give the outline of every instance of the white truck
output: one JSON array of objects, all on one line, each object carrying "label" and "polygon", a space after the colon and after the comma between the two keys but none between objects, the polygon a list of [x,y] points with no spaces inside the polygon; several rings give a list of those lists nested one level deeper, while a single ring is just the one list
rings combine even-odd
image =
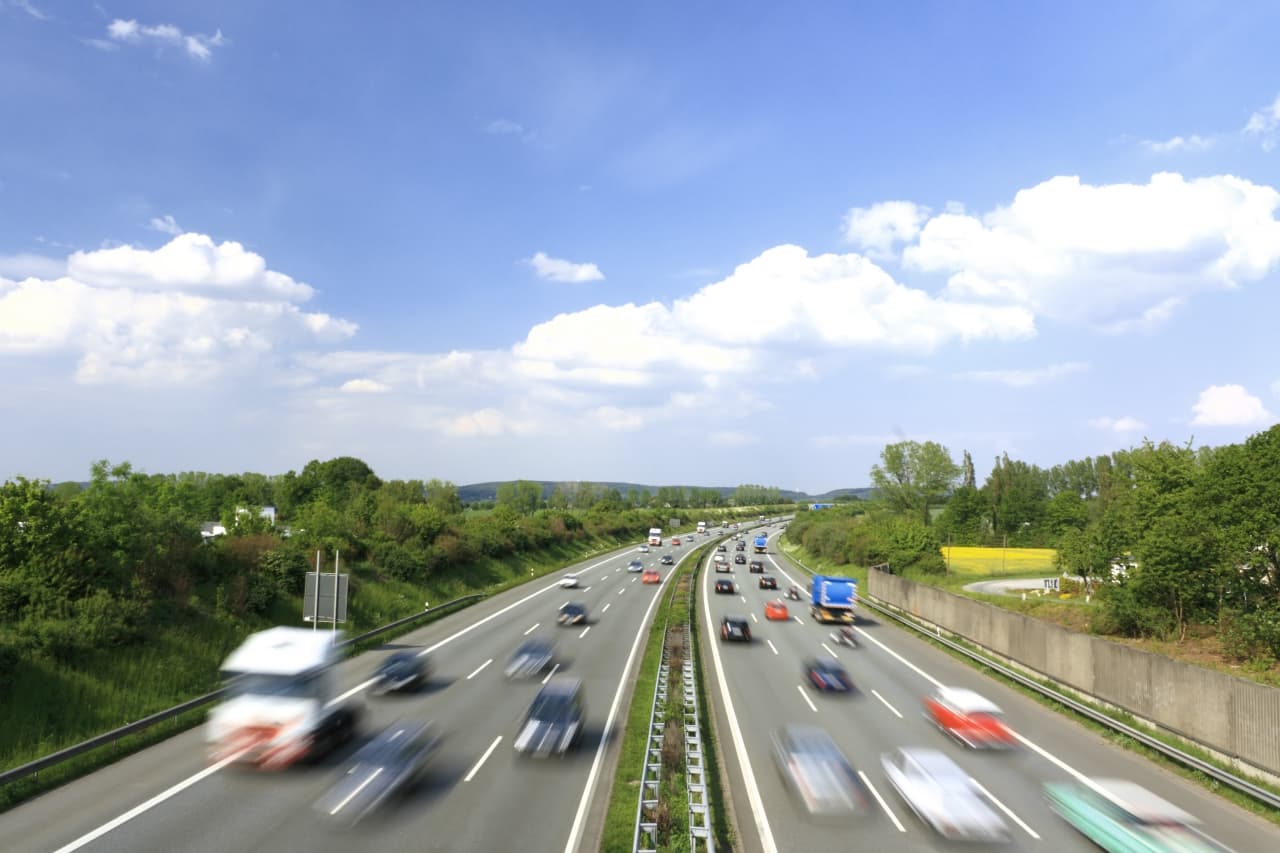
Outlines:
[{"label": "white truck", "polygon": [[358,715],[355,704],[335,699],[332,668],[341,658],[333,632],[287,627],[277,627],[251,635],[224,662],[221,673],[227,682],[225,698],[211,711],[205,728],[210,759],[216,762],[228,758],[265,769],[279,769],[326,752],[350,739],[355,733]]},{"label": "white truck", "polygon": [[699,521],[697,524],[697,534],[705,534],[707,527],[707,521]]},{"label": "white truck", "polygon": [[650,528],[648,543],[651,546],[658,547],[662,545],[662,532],[661,528]]}]

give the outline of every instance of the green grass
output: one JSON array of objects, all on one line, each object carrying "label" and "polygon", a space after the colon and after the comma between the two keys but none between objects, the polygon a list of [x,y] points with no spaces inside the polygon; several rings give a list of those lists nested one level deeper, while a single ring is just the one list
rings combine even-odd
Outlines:
[{"label": "green grass", "polygon": [[[602,851],[629,851],[634,840],[635,822],[644,764],[647,755],[650,717],[666,627],[673,614],[687,613],[689,606],[687,596],[677,596],[678,577],[689,571],[688,566],[697,566],[711,545],[702,545],[682,561],[677,570],[669,577],[662,601],[649,629],[622,735],[618,764],[611,787],[601,846]],[[680,804],[685,827],[684,842],[687,850],[687,811],[682,800]],[[673,703],[677,701],[675,693],[670,693]],[[664,773],[663,786],[668,781]]]},{"label": "green grass", "polygon": [[[72,666],[40,658],[20,660],[0,707],[0,770],[13,768],[216,689],[218,666],[247,633],[273,623],[302,625],[299,599],[277,604],[271,619],[255,624],[219,619],[198,610],[185,611],[179,623],[163,626],[147,643],[123,648],[100,649],[83,656]],[[381,578],[366,566],[343,567],[354,575],[348,622],[342,626],[350,636],[421,611],[424,600],[436,605],[475,591],[490,595],[620,547],[635,537],[586,539],[564,546],[501,560],[483,560],[451,577],[434,579],[421,586]],[[0,810],[203,721],[205,709],[200,709],[104,748],[0,789]],[[435,617],[424,615],[423,619],[404,627],[400,633],[411,631]]]}]

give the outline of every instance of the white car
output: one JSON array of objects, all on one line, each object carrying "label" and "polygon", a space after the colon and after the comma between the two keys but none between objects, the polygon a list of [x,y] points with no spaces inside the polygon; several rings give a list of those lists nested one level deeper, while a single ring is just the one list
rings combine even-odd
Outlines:
[{"label": "white car", "polygon": [[579,585],[579,580],[577,575],[565,575],[559,582],[559,586],[562,588],[577,588]]},{"label": "white car", "polygon": [[941,751],[922,748],[900,748],[882,755],[882,767],[892,786],[919,818],[945,838],[956,840],[1001,842],[1009,839],[1007,827],[963,769]]},{"label": "white car", "polygon": [[649,553],[650,549],[647,544],[643,544],[636,550],[640,553]]}]

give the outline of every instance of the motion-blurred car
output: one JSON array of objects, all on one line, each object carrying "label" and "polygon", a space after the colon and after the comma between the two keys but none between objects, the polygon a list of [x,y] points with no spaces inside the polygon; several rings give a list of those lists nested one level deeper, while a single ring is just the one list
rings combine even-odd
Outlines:
[{"label": "motion-blurred car", "polygon": [[681,547],[681,539],[678,537],[673,537],[670,544],[674,547]]},{"label": "motion-blurred car", "polygon": [[373,695],[385,695],[386,693],[419,688],[425,683],[430,671],[427,659],[414,652],[398,651],[384,658],[374,673],[375,682],[370,688]]},{"label": "motion-blurred car", "polygon": [[418,778],[439,742],[431,723],[407,723],[397,722],[382,731],[353,755],[339,781],[316,802],[315,809],[325,818],[345,826],[354,825],[399,791],[407,790]]},{"label": "motion-blurred car", "polygon": [[627,569],[628,572],[641,572],[643,569],[643,563],[639,560],[633,560],[629,562]]},{"label": "motion-blurred car", "polygon": [[559,585],[562,588],[577,588],[579,585],[579,580],[576,574],[572,575],[566,575],[560,580]]},{"label": "motion-blurred car", "polygon": [[767,620],[787,620],[790,618],[788,609],[785,603],[779,599],[775,599],[766,603],[765,608],[765,615]]},{"label": "motion-blurred car", "polygon": [[557,623],[563,626],[571,626],[587,622],[587,611],[585,605],[575,602],[568,602],[560,607],[557,614]]},{"label": "motion-blurred car", "polygon": [[661,584],[661,577],[659,571],[655,569],[647,569],[642,573],[641,584]]},{"label": "motion-blurred car", "polygon": [[669,554],[664,554],[659,562],[663,565],[674,565],[674,557]]},{"label": "motion-blurred car", "polygon": [[826,731],[817,727],[805,725],[787,725],[772,735],[774,761],[788,790],[802,808],[812,816],[828,819],[859,816],[869,810],[869,798],[865,787],[852,766]]},{"label": "motion-blurred car", "polygon": [[889,782],[920,820],[948,839],[972,841],[1006,841],[1009,836],[1004,822],[991,807],[970,779],[969,774],[943,753],[933,749],[917,748],[900,748],[882,755],[882,765]]},{"label": "motion-blurred car", "polygon": [[1176,851],[1180,853],[1217,853],[1228,850],[1196,828],[1200,821],[1192,815],[1135,783],[1114,779],[1092,779],[1093,788],[1073,783],[1048,783],[1044,785],[1045,795],[1052,809],[1100,848],[1109,851]]},{"label": "motion-blurred car", "polygon": [[969,689],[953,687],[941,687],[924,700],[925,717],[946,734],[971,748],[1011,748],[1016,746],[1016,740],[1005,722],[1000,708],[979,694]]},{"label": "motion-blurred car", "polygon": [[720,579],[715,582],[714,591],[718,594],[733,594],[735,590],[733,581],[726,579]]},{"label": "motion-blurred car", "polygon": [[805,662],[805,672],[806,678],[810,684],[820,691],[845,692],[851,691],[855,688],[852,679],[838,661],[830,657],[816,657]]},{"label": "motion-blurred car", "polygon": [[715,572],[731,572],[732,570],[730,565],[726,559],[721,555],[717,554],[714,560]]},{"label": "motion-blurred car", "polygon": [[744,553],[737,553],[734,557],[734,562],[735,564],[744,565],[747,561]]},{"label": "motion-blurred car", "polygon": [[727,553],[727,547],[722,543],[717,545],[716,552]]},{"label": "motion-blurred car", "polygon": [[773,576],[767,575],[762,575],[758,581],[759,589],[766,589],[777,590],[778,588],[777,581]]},{"label": "motion-blurred car", "polygon": [[751,630],[747,618],[740,616],[725,615],[721,621],[720,630],[721,640],[751,642]]},{"label": "motion-blurred car", "polygon": [[561,677],[553,679],[539,691],[526,714],[514,741],[514,749],[521,754],[536,757],[543,757],[553,754],[563,754],[578,744],[582,736],[585,713],[585,706],[581,681],[576,678]]},{"label": "motion-blurred car", "polygon": [[763,562],[756,560],[754,560],[749,562],[749,573],[763,573],[764,569]]},{"label": "motion-blurred car", "polygon": [[636,549],[640,553],[649,553],[651,548],[646,544],[642,544]]},{"label": "motion-blurred car", "polygon": [[533,638],[523,642],[512,655],[505,669],[506,676],[512,678],[525,678],[534,676],[539,674],[552,664],[555,652],[555,646],[551,641],[537,638]]}]

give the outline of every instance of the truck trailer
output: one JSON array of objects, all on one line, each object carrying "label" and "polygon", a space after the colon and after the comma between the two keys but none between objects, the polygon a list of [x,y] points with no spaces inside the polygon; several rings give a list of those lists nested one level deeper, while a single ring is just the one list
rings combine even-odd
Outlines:
[{"label": "truck trailer", "polygon": [[762,533],[757,536],[754,541],[754,552],[758,554],[763,554],[767,552],[767,534]]},{"label": "truck trailer", "polygon": [[832,576],[815,575],[812,580],[810,615],[816,622],[854,625],[857,594],[857,579]]}]

